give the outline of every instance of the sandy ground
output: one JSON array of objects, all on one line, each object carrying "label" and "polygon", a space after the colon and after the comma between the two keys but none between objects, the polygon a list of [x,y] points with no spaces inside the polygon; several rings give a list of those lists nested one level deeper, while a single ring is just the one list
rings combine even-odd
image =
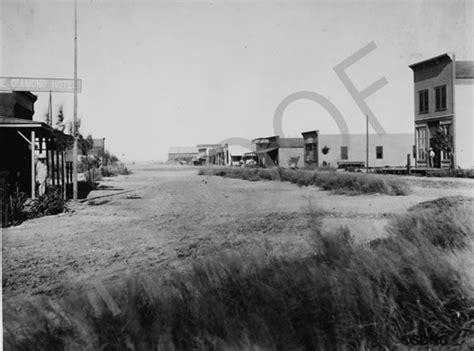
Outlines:
[{"label": "sandy ground", "polygon": [[2,234],[3,300],[7,304],[15,299],[40,294],[59,296],[76,287],[88,288],[97,281],[110,282],[127,272],[142,272],[169,267],[181,267],[195,258],[203,257],[225,249],[237,249],[254,245],[288,248],[308,245],[308,221],[311,208],[322,211],[325,229],[347,224],[357,241],[362,242],[386,235],[384,228],[390,216],[420,202],[444,196],[457,195],[474,196],[474,184],[472,180],[409,178],[414,192],[408,196],[367,195],[357,196],[332,195],[315,187],[301,187],[285,182],[250,182],[241,180],[198,176],[196,168],[143,165],[132,165],[133,175],[103,179],[100,189],[89,194],[90,201],[73,205],[69,213],[27,221],[18,226],[4,229]]}]

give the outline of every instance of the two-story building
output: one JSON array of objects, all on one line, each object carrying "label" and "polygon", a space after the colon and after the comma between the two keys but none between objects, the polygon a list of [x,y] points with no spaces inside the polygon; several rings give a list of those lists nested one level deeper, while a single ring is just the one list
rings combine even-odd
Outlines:
[{"label": "two-story building", "polygon": [[[415,124],[415,154],[417,167],[435,167],[440,168],[459,167],[468,169],[474,167],[473,140],[474,61],[456,61],[454,54],[446,53],[408,66],[413,70],[414,78]],[[434,158],[430,160],[430,150],[434,151]]]}]

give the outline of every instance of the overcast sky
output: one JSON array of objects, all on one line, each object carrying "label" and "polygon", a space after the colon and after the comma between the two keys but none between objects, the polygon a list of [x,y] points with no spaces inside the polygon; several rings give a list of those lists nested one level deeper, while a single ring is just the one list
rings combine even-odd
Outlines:
[{"label": "overcast sky", "polygon": [[[413,129],[413,79],[408,65],[445,52],[453,52],[459,60],[473,60],[473,1],[290,1],[277,3],[272,1],[78,1],[78,73],[83,90],[79,97],[79,115],[82,120],[82,133],[106,138],[106,147],[124,160],[165,160],[168,147],[201,143],[215,143],[230,137],[252,138],[274,135],[273,117],[278,104],[290,94],[302,90],[316,92],[331,101],[343,115],[351,133],[365,132],[364,115],[334,70],[335,66],[369,43],[374,41],[376,48],[348,69],[347,73],[359,91],[385,76],[388,83],[365,100],[387,133],[410,133]],[[73,1],[22,1],[1,2],[0,51],[0,76],[73,78]],[[319,129],[321,133],[339,133],[338,127],[329,113],[314,101],[299,100],[286,108],[282,126],[285,136],[300,136],[302,131]],[[53,95],[54,114],[64,104],[67,119],[72,119],[72,94],[58,93]],[[48,94],[39,93],[34,119],[42,121],[47,110]]]}]

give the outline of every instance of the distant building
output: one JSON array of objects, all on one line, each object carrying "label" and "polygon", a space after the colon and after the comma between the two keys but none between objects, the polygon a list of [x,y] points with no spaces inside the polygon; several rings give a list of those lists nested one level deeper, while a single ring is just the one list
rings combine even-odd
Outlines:
[{"label": "distant building", "polygon": [[87,151],[87,154],[91,156],[99,156],[105,152],[105,138],[102,138],[98,139],[93,139],[93,144],[91,149]]},{"label": "distant building", "polygon": [[180,146],[178,147],[172,147],[169,149],[168,156],[168,161],[171,162],[186,162],[186,163],[190,162],[198,155],[198,151],[197,147],[191,146]]},{"label": "distant building", "polygon": [[473,137],[474,126],[473,122],[474,80],[474,61],[456,61],[454,55],[446,53],[408,66],[413,70],[414,78],[415,125],[416,163],[418,167],[429,167],[429,149],[432,148],[435,154],[432,166],[442,168],[451,167],[474,168]]},{"label": "distant building", "polygon": [[258,138],[251,141],[255,146],[255,153],[258,158],[258,164],[265,167],[271,167],[275,166],[286,167],[303,167],[304,163],[303,159],[304,155],[304,142],[303,138],[281,138],[278,136],[269,136],[271,137]]},{"label": "distant building", "polygon": [[225,145],[219,144],[198,144],[197,146],[198,152],[198,156],[199,164],[214,165],[228,165],[230,160],[228,146],[226,143]]}]

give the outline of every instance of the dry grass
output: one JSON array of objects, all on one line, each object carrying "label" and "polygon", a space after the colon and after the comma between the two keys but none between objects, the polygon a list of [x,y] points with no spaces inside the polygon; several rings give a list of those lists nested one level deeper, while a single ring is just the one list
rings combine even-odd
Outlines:
[{"label": "dry grass", "polygon": [[[353,243],[348,227],[332,233],[321,232],[321,218],[315,213],[310,224],[312,229],[312,254],[299,257],[274,256],[263,250],[222,254],[208,260],[197,262],[187,272],[175,273],[165,278],[158,276],[138,276],[108,290],[122,312],[114,316],[103,303],[93,308],[86,293],[61,301],[62,309],[54,309],[45,301],[32,306],[27,318],[31,325],[19,334],[11,330],[18,318],[15,313],[5,313],[5,342],[11,350],[61,350],[66,349],[143,350],[344,350],[395,349],[400,346],[400,336],[407,334],[421,334],[448,335],[450,347],[461,343],[467,339],[464,330],[472,318],[472,303],[460,269],[451,258],[452,254],[434,241],[414,240],[403,231],[409,227],[400,218],[393,224],[394,232],[389,239],[372,246],[358,246]],[[425,204],[408,212],[405,218],[411,218],[411,213],[418,213],[439,205]],[[424,236],[427,222],[421,220],[415,235]],[[466,224],[461,222],[470,218],[463,217],[453,222],[452,227]],[[460,207],[455,200],[452,209]],[[454,219],[446,216],[445,221]]]},{"label": "dry grass", "polygon": [[419,243],[421,245],[426,241],[433,245],[442,249],[455,250],[467,249],[474,238],[472,217],[474,219],[474,199],[465,197],[458,196],[456,197],[448,197],[421,203],[409,209],[408,213],[396,216],[392,219],[390,227],[391,232],[410,241]]},{"label": "dry grass", "polygon": [[406,182],[394,176],[386,176],[371,174],[345,172],[325,171],[295,170],[280,168],[244,168],[222,167],[210,167],[200,169],[199,175],[213,175],[231,178],[237,178],[251,181],[266,180],[275,180],[286,181],[303,186],[318,186],[325,190],[331,191],[337,194],[346,194],[353,195],[378,193],[392,195],[406,195],[410,193],[410,187]]}]

